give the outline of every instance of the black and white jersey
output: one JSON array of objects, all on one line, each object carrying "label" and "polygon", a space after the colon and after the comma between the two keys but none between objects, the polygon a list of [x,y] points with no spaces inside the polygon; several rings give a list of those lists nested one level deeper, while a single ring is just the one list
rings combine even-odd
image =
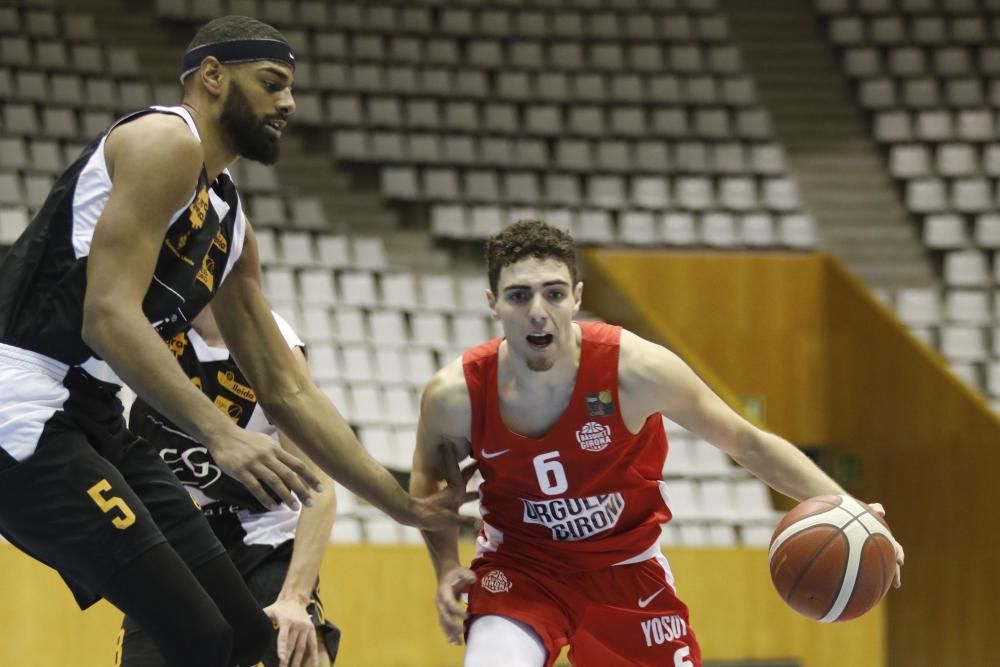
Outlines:
[{"label": "black and white jersey", "polygon": [[[282,504],[275,510],[266,509],[242,483],[223,472],[204,445],[192,438],[139,397],[132,405],[129,421],[129,429],[149,442],[185,486],[195,501],[200,505],[216,531],[237,536],[242,544],[275,546],[293,538],[299,513]],[[226,348],[209,346],[193,328],[176,335],[167,343],[186,374],[214,404],[241,428],[277,438],[277,431],[258,404],[256,394]],[[304,347],[304,343],[285,320],[274,312],[275,320],[289,348]]]},{"label": "black and white jersey", "polygon": [[[94,230],[111,192],[111,182],[104,157],[106,134],[93,141],[59,179],[37,215],[0,264],[0,344],[43,356],[69,366],[79,366],[96,378],[122,384],[112,371],[82,340],[82,328],[87,262]],[[242,253],[246,224],[235,185],[226,170],[209,184],[204,166],[188,203],[172,216],[163,241],[150,285],[143,301],[143,312],[165,341],[188,326],[188,322],[207,304]],[[150,113],[174,114],[182,118],[195,136],[201,138],[190,114],[185,108],[156,106],[120,119],[116,126]],[[155,171],[146,177],[157,178]]]}]

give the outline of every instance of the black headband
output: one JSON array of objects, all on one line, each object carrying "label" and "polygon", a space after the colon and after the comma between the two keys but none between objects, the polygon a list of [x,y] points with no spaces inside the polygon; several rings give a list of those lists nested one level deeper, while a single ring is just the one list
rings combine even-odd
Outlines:
[{"label": "black headband", "polygon": [[204,58],[212,56],[218,59],[220,63],[227,64],[249,62],[263,60],[270,60],[282,62],[295,69],[295,59],[290,46],[287,42],[271,39],[246,39],[219,42],[203,45],[190,50],[183,56],[181,77],[182,82],[188,75],[199,67]]}]

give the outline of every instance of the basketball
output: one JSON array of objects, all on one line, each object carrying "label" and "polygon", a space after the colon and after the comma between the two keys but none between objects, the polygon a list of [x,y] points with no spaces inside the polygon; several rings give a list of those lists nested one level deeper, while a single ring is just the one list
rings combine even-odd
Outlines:
[{"label": "basketball", "polygon": [[894,541],[887,524],[866,504],[846,495],[826,495],[805,500],[789,512],[778,525],[772,537],[769,553],[770,574],[777,592],[790,607],[802,615],[825,623],[850,620],[859,617],[875,606],[886,594],[892,583],[896,567]]}]

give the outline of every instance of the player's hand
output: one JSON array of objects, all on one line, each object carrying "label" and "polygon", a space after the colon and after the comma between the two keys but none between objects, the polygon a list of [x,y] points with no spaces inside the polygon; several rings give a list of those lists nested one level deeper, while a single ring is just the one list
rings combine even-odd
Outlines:
[{"label": "player's hand", "polygon": [[213,458],[225,472],[239,481],[266,507],[273,509],[279,505],[265,490],[265,485],[282,501],[294,510],[299,507],[296,496],[307,505],[311,504],[309,487],[320,493],[322,489],[319,478],[300,460],[287,452],[274,440],[267,436],[234,427],[226,436],[217,441],[210,447]]},{"label": "player's hand", "polygon": [[[899,588],[901,585],[901,568],[904,564],[905,554],[902,546],[893,537],[893,542],[895,551],[897,567],[895,572],[893,584],[894,588]],[[884,518],[886,513],[884,507],[879,503],[869,503],[869,506],[879,517]]]},{"label": "player's hand", "polygon": [[460,602],[463,591],[469,586],[477,582],[477,576],[469,569],[459,566],[445,572],[439,579],[436,601],[436,605],[440,624],[449,642],[454,644],[462,645],[464,637],[464,630],[465,608]]},{"label": "player's hand", "polygon": [[479,519],[458,514],[459,508],[466,503],[478,499],[478,491],[471,491],[467,489],[469,481],[478,469],[478,463],[472,463],[464,468],[460,467],[453,449],[450,445],[445,444],[441,449],[443,459],[441,468],[446,482],[446,487],[433,495],[423,498],[414,498],[407,516],[400,518],[399,522],[432,531],[463,526],[477,531],[480,523]]},{"label": "player's hand", "polygon": [[319,667],[316,631],[306,606],[297,601],[280,599],[263,610],[278,630],[277,645],[277,653],[279,660],[279,667]]}]

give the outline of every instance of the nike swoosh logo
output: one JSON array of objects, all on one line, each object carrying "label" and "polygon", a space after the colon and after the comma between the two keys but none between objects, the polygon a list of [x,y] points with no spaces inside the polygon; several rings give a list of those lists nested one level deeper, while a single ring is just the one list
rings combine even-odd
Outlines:
[{"label": "nike swoosh logo", "polygon": [[510,449],[506,449],[493,452],[488,452],[484,450],[481,451],[481,457],[484,459],[491,459],[502,455],[510,451]]},{"label": "nike swoosh logo", "polygon": [[639,599],[638,604],[639,608],[646,608],[652,601],[656,597],[665,590],[665,587],[661,587],[658,591],[648,597],[644,599]]}]

